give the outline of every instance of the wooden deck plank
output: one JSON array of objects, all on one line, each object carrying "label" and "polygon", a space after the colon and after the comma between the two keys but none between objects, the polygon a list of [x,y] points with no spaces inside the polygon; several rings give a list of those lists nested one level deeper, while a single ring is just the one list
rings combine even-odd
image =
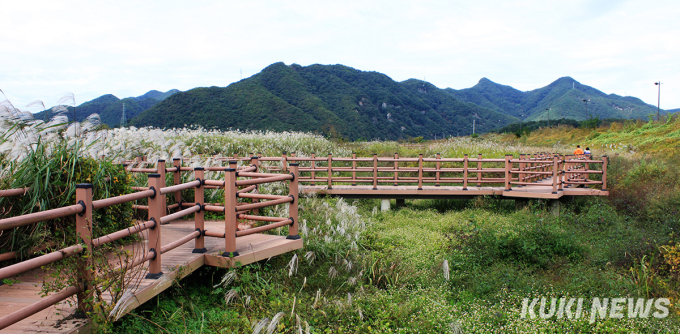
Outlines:
[{"label": "wooden deck plank", "polygon": [[470,181],[466,191],[462,186],[441,185],[437,186],[429,184],[422,187],[401,185],[396,186],[383,184],[379,185],[374,189],[372,185],[333,185],[331,189],[324,185],[304,185],[300,187],[302,194],[315,194],[335,196],[350,198],[407,198],[411,199],[426,198],[462,198],[474,196],[485,196],[494,195],[508,197],[539,198],[555,199],[565,196],[608,196],[610,192],[589,188],[577,188],[570,186],[564,187],[564,190],[552,195],[552,177],[536,181],[533,185],[513,186],[511,191],[505,191],[504,186],[485,186],[477,187],[475,181]]}]

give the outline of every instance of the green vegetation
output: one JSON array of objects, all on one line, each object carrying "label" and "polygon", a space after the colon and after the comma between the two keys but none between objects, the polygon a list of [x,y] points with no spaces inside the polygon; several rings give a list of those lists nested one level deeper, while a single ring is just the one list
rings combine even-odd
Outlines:
[{"label": "green vegetation", "polygon": [[[477,85],[467,89],[458,90],[446,89],[448,93],[460,100],[471,103],[530,121],[544,121],[564,118],[578,120],[585,120],[597,117],[601,119],[612,118],[635,119],[646,119],[649,114],[656,114],[656,108],[643,102],[637,98],[628,96],[622,97],[615,94],[606,94],[592,87],[584,85],[569,77],[562,77],[547,86],[527,92],[523,92],[511,87],[495,83],[486,78],[482,78]],[[587,110],[583,100],[588,100]]]},{"label": "green vegetation", "polygon": [[[66,141],[53,145],[39,142],[20,163],[13,161],[1,160],[2,170],[12,170],[11,178],[6,177],[2,179],[2,189],[30,188],[25,195],[0,198],[0,206],[4,208],[1,217],[3,218],[67,206],[75,203],[75,189],[77,183],[92,183],[94,187],[93,199],[97,200],[130,193],[129,176],[121,165],[104,160],[97,160],[73,153],[80,151],[82,142],[76,142],[71,146]],[[74,215],[43,222],[9,230],[0,235],[0,253],[13,251],[20,254],[19,259],[25,258],[30,251],[37,248],[59,249],[76,244],[75,223]],[[98,210],[94,212],[93,234],[97,237],[132,226],[133,220],[131,202],[104,210]]]},{"label": "green vegetation", "polygon": [[188,124],[197,124],[207,128],[316,132],[335,138],[372,140],[377,138],[395,140],[421,136],[428,139],[436,137],[464,135],[471,134],[473,118],[477,118],[477,129],[482,133],[515,121],[514,117],[456,100],[447,93],[428,83],[413,79],[398,83],[383,74],[372,72],[364,72],[341,65],[315,65],[304,67],[295,64],[288,66],[282,63],[275,63],[253,76],[223,88],[215,87],[194,89],[174,95],[136,117],[131,124],[138,126],[152,126],[164,128],[181,128]]},{"label": "green vegetation", "polygon": [[[667,158],[677,156],[680,152],[680,117],[676,114],[669,116],[663,117],[661,121],[655,121],[627,120],[619,122],[605,123],[595,128],[591,127],[583,127],[575,128],[568,126],[561,126],[553,128],[544,127],[522,137],[518,143],[532,143],[532,145],[549,146],[559,145],[573,147],[569,150],[563,150],[562,153],[572,152],[576,144],[594,149],[595,154],[620,153],[631,155],[637,158],[647,155],[661,155]],[[513,134],[499,137],[489,136],[488,139],[514,142]]]}]

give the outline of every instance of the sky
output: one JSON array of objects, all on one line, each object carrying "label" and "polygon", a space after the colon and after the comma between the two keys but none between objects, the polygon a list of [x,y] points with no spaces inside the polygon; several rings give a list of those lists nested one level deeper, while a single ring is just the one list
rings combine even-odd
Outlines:
[{"label": "sky", "polygon": [[635,96],[652,105],[657,105],[657,82],[661,81],[661,109],[680,108],[680,1],[655,1],[576,0],[568,1],[402,1],[398,0],[382,1],[274,1],[36,1],[24,0],[0,2],[0,89],[17,108],[31,111],[30,103],[41,99],[49,108],[71,93],[77,105],[105,94],[113,94],[120,98],[141,95],[150,90],[166,91],[175,88],[185,91],[197,87],[224,86],[255,74],[276,61],[291,64],[341,64],[365,71],[379,71],[398,81],[414,78],[426,80],[441,88],[463,89],[473,86],[483,77],[525,91],[543,87],[565,75],[609,94]]}]

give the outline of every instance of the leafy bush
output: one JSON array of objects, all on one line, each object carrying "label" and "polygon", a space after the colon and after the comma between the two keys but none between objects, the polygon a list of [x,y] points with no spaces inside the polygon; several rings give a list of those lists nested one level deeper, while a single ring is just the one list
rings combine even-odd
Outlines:
[{"label": "leafy bush", "polygon": [[[63,142],[48,148],[46,144],[39,142],[25,159],[13,164],[9,167],[12,172],[12,178],[9,184],[9,188],[30,188],[24,196],[0,198],[0,206],[10,209],[3,214],[6,216],[13,216],[52,209],[75,204],[75,186],[79,183],[92,183],[94,187],[93,196],[94,200],[130,193],[129,178],[122,165],[118,165],[106,160],[97,160],[72,153],[78,151],[77,142],[74,147]],[[13,230],[0,236],[0,247],[3,251],[17,251],[24,255],[35,247],[45,244],[53,245],[56,249],[77,243],[75,231],[75,216],[68,216],[13,229]],[[129,227],[132,223],[133,214],[130,202],[112,207],[98,210],[93,213],[93,235],[96,237]]]}]

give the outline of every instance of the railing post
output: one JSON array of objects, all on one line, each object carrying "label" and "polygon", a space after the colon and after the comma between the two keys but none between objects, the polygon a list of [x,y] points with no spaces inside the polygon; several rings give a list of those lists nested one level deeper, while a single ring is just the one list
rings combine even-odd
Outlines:
[{"label": "railing post", "polygon": [[[255,173],[259,173],[260,169],[259,157],[258,157],[251,155],[251,165],[252,165],[256,167]],[[255,185],[255,189],[254,189],[253,193],[259,193],[259,184]],[[253,209],[253,215],[258,215],[259,213],[259,208]],[[253,203],[258,203],[260,199],[252,199]]]},{"label": "railing post", "polygon": [[[440,180],[440,173],[441,163],[442,162],[438,161],[436,163],[436,170],[437,168],[436,177],[436,181],[435,186],[439,187],[441,183],[437,182]],[[439,160],[441,159],[441,154],[439,153],[436,154],[436,159]]]},{"label": "railing post", "polygon": [[293,201],[289,205],[289,216],[293,221],[289,228],[289,234],[286,238],[294,240],[300,239],[299,233],[298,214],[298,206],[299,194],[298,190],[299,164],[297,163],[290,163],[290,174],[293,175],[293,179],[289,183],[289,196],[293,198]]},{"label": "railing post", "polygon": [[482,173],[482,154],[480,153],[478,154],[477,173],[477,187],[481,187]]},{"label": "railing post", "polygon": [[230,161],[229,168],[225,168],[225,247],[225,251],[222,255],[225,257],[235,257],[239,255],[236,249],[236,242],[237,218],[236,211],[237,199],[236,195],[237,191],[236,180],[236,165]]},{"label": "railing post", "polygon": [[79,260],[78,267],[78,280],[82,290],[77,294],[78,304],[78,311],[83,316],[87,315],[87,312],[91,311],[94,295],[92,288],[93,272],[93,255],[92,232],[92,224],[93,214],[92,198],[93,188],[92,184],[86,183],[76,185],[76,203],[83,206],[84,211],[76,215],[76,229],[77,241],[83,245],[84,251],[83,255]]},{"label": "railing post", "polygon": [[327,165],[328,170],[327,175],[328,173],[327,184],[327,189],[332,189],[332,153],[329,153],[328,156],[328,167]]},{"label": "railing post", "polygon": [[[163,187],[166,187],[166,164],[165,160],[161,159],[157,161],[157,172],[160,176],[161,183],[161,187],[159,189]],[[162,215],[165,215],[167,211],[164,211],[163,210]],[[165,201],[164,203],[164,210],[165,210]],[[164,199],[165,198],[167,196],[163,195]]]},{"label": "railing post", "polygon": [[419,167],[418,172],[418,190],[422,190],[423,182],[423,153],[419,154],[418,163]]},{"label": "railing post", "polygon": [[[148,188],[154,190],[154,195],[148,199],[148,214],[149,220],[155,221],[155,226],[148,231],[148,242],[149,252],[153,252],[154,256],[149,262],[149,268],[146,277],[148,279],[157,279],[163,275],[161,265],[161,245],[161,218],[165,212],[165,196],[161,195],[160,191],[165,185],[159,173],[148,174]],[[159,159],[159,172],[161,163]]]},{"label": "railing post", "polygon": [[553,155],[553,168],[552,173],[553,171],[552,178],[552,191],[553,195],[558,193],[557,191],[559,171],[558,172],[559,159],[557,155]]},{"label": "railing post", "polygon": [[511,173],[510,173],[512,165],[510,161],[511,160],[513,156],[511,155],[506,154],[505,157],[505,191],[510,191],[511,189],[510,185],[511,179]]},{"label": "railing post", "polygon": [[398,181],[397,183],[398,177],[398,162],[399,156],[398,152],[395,152],[394,156],[395,160],[394,165],[395,172],[394,173],[394,178],[395,182],[393,184],[394,186],[398,186]]},{"label": "railing post", "polygon": [[195,247],[191,253],[206,253],[204,231],[205,231],[204,222],[205,207],[204,196],[204,189],[205,189],[203,185],[205,181],[204,174],[204,167],[195,167],[194,170],[196,180],[202,181],[195,189],[194,202],[201,206],[201,210],[195,213],[194,219],[195,221],[195,230],[200,232],[199,236],[195,239]]},{"label": "railing post", "polygon": [[[522,162],[520,162],[519,165],[519,170],[520,172],[528,170],[527,169],[527,164]],[[518,181],[520,182],[524,182],[526,178],[525,176],[526,174],[519,173],[518,176]],[[519,158],[521,160],[526,160],[526,154],[522,153],[520,153]]]},{"label": "railing post", "polygon": [[373,166],[373,190],[377,190],[378,180],[377,176],[378,166],[378,162],[377,153],[374,153]]},{"label": "railing post", "polygon": [[[181,158],[173,158],[173,165],[176,169],[173,176],[174,180],[173,184],[178,186],[181,182],[181,168],[182,162]],[[182,203],[181,191],[177,191],[174,195],[175,203],[177,203],[178,207],[177,211],[179,211],[183,210],[181,203]]]},{"label": "railing post", "polygon": [[606,178],[608,161],[608,156],[602,156],[603,163],[602,164],[602,191],[607,191],[607,176]]},{"label": "railing post", "polygon": [[311,153],[311,158],[312,160],[310,165],[312,170],[311,173],[311,178],[312,180],[311,185],[314,186],[315,186],[315,181],[314,183],[315,175],[315,170],[314,172],[315,166],[315,153]]},{"label": "railing post", "polygon": [[560,190],[563,190],[565,184],[567,172],[567,165],[568,165],[566,161],[567,157],[567,155],[561,155],[561,161],[562,167],[561,165],[562,172],[560,178],[561,181],[559,187]]},{"label": "railing post", "polygon": [[356,153],[352,153],[352,159],[353,159],[352,163],[352,167],[353,171],[352,172],[352,186],[356,186],[356,172],[357,166],[356,157]]},{"label": "railing post", "polygon": [[468,167],[469,163],[468,154],[464,154],[464,158],[463,175],[463,190],[469,190],[467,189],[468,183]]},{"label": "railing post", "polygon": [[287,152],[283,152],[282,157],[282,172],[284,172],[284,174],[287,170]]}]

